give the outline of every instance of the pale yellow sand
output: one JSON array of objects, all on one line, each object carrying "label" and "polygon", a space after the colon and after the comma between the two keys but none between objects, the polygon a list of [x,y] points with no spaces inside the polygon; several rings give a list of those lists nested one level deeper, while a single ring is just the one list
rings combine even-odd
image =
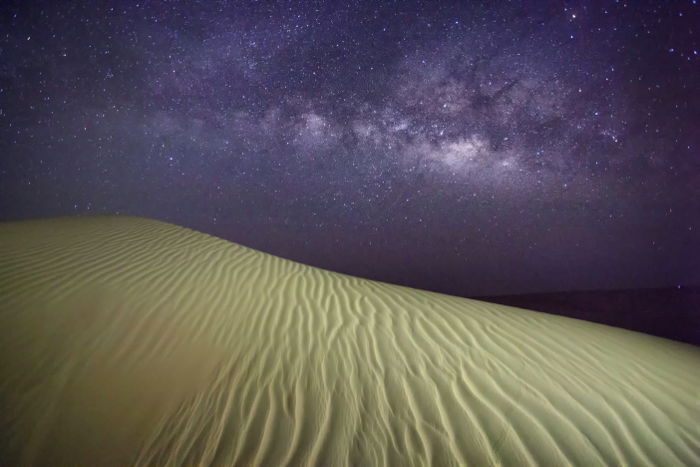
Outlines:
[{"label": "pale yellow sand", "polygon": [[104,464],[369,465],[689,465],[700,464],[700,348],[591,323],[394,286],[315,269],[173,225],[139,218],[103,217],[47,220],[0,224],[0,464]]}]

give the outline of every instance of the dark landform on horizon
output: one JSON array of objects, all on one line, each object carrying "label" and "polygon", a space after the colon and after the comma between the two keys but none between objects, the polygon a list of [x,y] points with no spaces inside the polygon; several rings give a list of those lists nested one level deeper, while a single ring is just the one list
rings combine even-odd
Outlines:
[{"label": "dark landform on horizon", "polygon": [[473,297],[480,300],[554,314],[608,325],[688,343],[700,346],[700,287],[683,287],[677,288],[636,289],[620,290],[597,290],[480,297]]}]

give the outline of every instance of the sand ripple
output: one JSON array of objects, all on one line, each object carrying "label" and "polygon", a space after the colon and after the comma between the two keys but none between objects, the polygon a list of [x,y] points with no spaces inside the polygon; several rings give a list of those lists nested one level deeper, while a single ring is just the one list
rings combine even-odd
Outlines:
[{"label": "sand ripple", "polygon": [[66,464],[396,465],[700,465],[700,348],[592,323],[369,281],[301,265],[170,224],[139,218],[100,217],[0,223],[0,464]]}]

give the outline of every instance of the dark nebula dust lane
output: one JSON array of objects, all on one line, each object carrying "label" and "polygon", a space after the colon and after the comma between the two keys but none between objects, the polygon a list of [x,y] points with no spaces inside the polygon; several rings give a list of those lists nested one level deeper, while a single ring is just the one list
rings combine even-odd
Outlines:
[{"label": "dark nebula dust lane", "polygon": [[369,278],[464,296],[570,290],[693,286],[700,284],[700,10],[694,0],[672,2],[640,1],[471,2],[467,5],[429,2],[230,2],[226,1],[56,2],[3,2],[0,8],[0,221],[68,215],[129,214],[169,221],[311,265]]}]

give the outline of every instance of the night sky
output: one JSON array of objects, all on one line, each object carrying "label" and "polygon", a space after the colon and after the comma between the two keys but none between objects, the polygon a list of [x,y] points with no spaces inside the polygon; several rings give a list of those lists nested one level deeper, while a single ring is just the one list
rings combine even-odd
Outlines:
[{"label": "night sky", "polygon": [[364,277],[464,296],[571,290],[690,286],[700,284],[700,6],[694,1],[592,1],[396,2],[55,1],[0,1],[0,221],[71,215],[115,214],[145,216],[182,225],[307,264]]}]

